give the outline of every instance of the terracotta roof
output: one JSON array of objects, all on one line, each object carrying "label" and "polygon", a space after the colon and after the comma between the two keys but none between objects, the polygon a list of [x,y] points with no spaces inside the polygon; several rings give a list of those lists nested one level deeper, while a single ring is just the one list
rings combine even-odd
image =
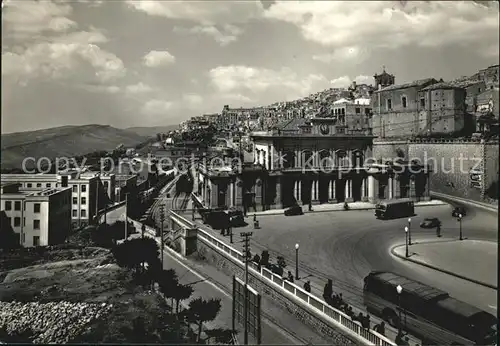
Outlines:
[{"label": "terracotta roof", "polygon": [[424,78],[426,79],[417,80],[409,83],[389,86],[380,90],[375,91],[375,93],[383,91],[388,91],[393,90],[404,89],[414,87],[420,87],[433,82],[436,84],[437,80],[433,78]]}]

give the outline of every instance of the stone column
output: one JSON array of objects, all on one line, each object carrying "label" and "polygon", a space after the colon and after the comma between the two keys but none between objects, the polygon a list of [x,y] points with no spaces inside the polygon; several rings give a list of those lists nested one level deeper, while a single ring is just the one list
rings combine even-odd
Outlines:
[{"label": "stone column", "polygon": [[346,181],[345,188],[345,201],[348,202],[353,202],[352,195],[352,181],[351,179],[347,179]]},{"label": "stone column", "polygon": [[295,163],[294,167],[296,168],[299,168],[300,166],[300,153],[297,149],[295,152],[295,156],[294,161],[295,159]]},{"label": "stone column", "polygon": [[364,203],[365,202],[368,200],[367,195],[367,180],[364,176],[362,179],[361,190],[361,199]]},{"label": "stone column", "polygon": [[389,176],[388,179],[388,199],[392,199],[394,198],[393,191],[393,177]]},{"label": "stone column", "polygon": [[394,186],[394,198],[401,198],[401,181],[399,176],[398,174],[395,178],[393,182]]},{"label": "stone column", "polygon": [[302,182],[299,178],[298,185],[298,201],[301,206],[302,204]]},{"label": "stone column", "polygon": [[368,178],[368,200],[370,203],[374,203],[378,198],[377,194],[376,193],[378,185],[378,183],[373,175],[369,175]]},{"label": "stone column", "polygon": [[277,209],[281,209],[283,205],[281,193],[281,177],[276,177],[276,185],[275,183],[276,193],[274,203],[275,204],[271,207]]},{"label": "stone column", "polygon": [[234,207],[234,182],[230,182],[229,187],[229,207]]},{"label": "stone column", "polygon": [[430,177],[431,177],[430,173],[425,173],[426,178],[425,182],[424,199],[425,200],[429,200],[431,199],[430,192]]}]

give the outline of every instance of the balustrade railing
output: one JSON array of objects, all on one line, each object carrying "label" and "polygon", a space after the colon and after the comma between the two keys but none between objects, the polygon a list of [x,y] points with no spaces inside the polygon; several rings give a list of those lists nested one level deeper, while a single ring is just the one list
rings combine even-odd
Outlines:
[{"label": "balustrade railing", "polygon": [[[282,290],[291,294],[307,305],[321,315],[330,319],[335,323],[356,335],[358,339],[368,345],[391,346],[395,346],[396,344],[382,335],[374,331],[362,327],[360,323],[351,319],[348,315],[332,307],[319,298],[292,283],[273,273],[267,269],[259,266],[253,262],[249,262],[249,268],[254,275],[274,284]],[[244,258],[242,253],[221,241],[203,230],[198,228],[198,239],[202,239],[207,243],[220,250],[238,261],[241,266],[244,266]]]}]

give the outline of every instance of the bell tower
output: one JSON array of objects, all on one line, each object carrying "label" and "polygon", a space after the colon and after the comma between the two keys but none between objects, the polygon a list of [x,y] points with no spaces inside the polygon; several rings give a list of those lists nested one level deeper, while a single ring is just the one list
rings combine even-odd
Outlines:
[{"label": "bell tower", "polygon": [[378,90],[386,87],[395,84],[395,76],[390,74],[386,72],[385,67],[384,65],[383,68],[383,72],[380,74],[376,74],[374,75],[375,83],[375,89]]}]

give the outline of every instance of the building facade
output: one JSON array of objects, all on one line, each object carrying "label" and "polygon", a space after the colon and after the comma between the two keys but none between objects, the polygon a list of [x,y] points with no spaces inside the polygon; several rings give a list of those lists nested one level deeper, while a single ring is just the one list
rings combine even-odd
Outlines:
[{"label": "building facade", "polygon": [[366,134],[345,134],[344,127],[336,125],[331,118],[315,118],[308,122],[295,124],[295,131],[288,129],[269,132],[253,133],[255,163],[248,165],[240,165],[214,168],[200,165],[198,172],[199,193],[208,207],[234,207],[261,210],[286,207],[298,204],[313,204],[364,201],[375,202],[379,200],[410,197],[417,199],[425,199],[429,197],[428,184],[429,172],[417,163],[400,162],[396,164],[370,161],[373,136],[369,135],[370,128],[365,128]]},{"label": "building facade", "polygon": [[[83,173],[72,171],[71,172],[55,174],[2,174],[2,181],[7,182],[15,182],[21,184],[21,188],[27,191],[38,191],[43,188],[62,188],[71,187],[71,205],[72,207],[71,214],[73,226],[76,227],[87,225],[91,222],[96,214],[98,206],[98,187],[101,183],[98,173],[89,172]],[[108,184],[114,181],[114,176],[108,180]],[[108,185],[108,189],[114,189],[114,187]]]},{"label": "building facade", "polygon": [[37,191],[32,189],[23,189],[20,183],[4,183],[1,188],[1,209],[6,215],[7,224],[1,227],[10,226],[17,236],[19,243],[25,247],[53,245],[63,243],[71,230],[71,188],[67,187],[61,187],[43,188]]}]

